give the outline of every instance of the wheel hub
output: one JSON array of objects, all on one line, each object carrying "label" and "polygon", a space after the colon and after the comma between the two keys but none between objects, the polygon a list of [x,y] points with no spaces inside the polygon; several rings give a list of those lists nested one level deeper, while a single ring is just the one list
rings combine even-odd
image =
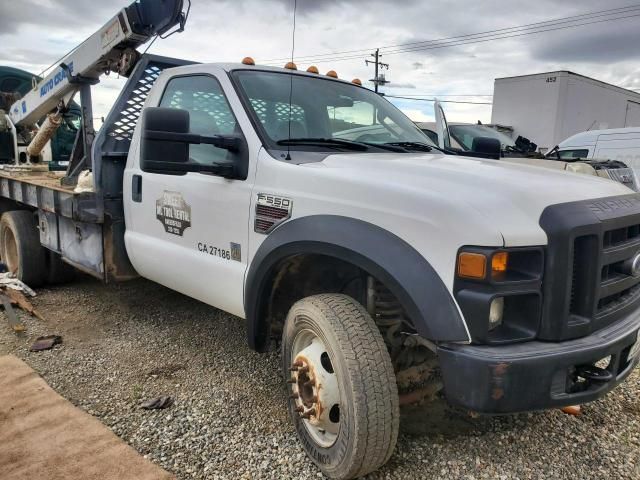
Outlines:
[{"label": "wheel hub", "polygon": [[290,380],[292,391],[290,398],[294,403],[296,411],[317,443],[325,447],[331,446],[336,440],[340,425],[340,397],[337,377],[325,346],[319,338],[314,336],[306,342],[298,352],[294,348],[291,372],[292,376]]}]

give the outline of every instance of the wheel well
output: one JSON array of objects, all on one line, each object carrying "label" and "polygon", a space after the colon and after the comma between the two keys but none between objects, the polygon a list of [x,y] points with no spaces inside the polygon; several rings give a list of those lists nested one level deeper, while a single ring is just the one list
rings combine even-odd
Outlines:
[{"label": "wheel well", "polygon": [[11,211],[22,210],[26,210],[35,211],[35,209],[19,203],[13,200],[6,198],[0,198],[0,216],[5,213]]},{"label": "wheel well", "polygon": [[364,305],[366,300],[366,283],[367,273],[358,267],[335,257],[318,254],[300,254],[285,259],[274,268],[267,284],[272,286],[265,293],[263,302],[271,329],[271,335],[279,338],[288,312],[295,302],[309,296],[322,293],[345,293]]}]

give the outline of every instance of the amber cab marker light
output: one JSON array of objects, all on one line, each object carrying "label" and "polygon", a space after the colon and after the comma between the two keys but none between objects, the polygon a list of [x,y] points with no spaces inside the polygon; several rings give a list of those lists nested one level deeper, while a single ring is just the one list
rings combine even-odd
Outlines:
[{"label": "amber cab marker light", "polygon": [[246,65],[255,66],[255,62],[253,58],[249,57],[245,57],[242,61],[242,64]]},{"label": "amber cab marker light", "polygon": [[458,276],[463,278],[484,279],[486,274],[486,266],[487,260],[484,254],[464,252],[458,256]]},{"label": "amber cab marker light", "polygon": [[293,70],[297,70],[297,67],[295,63],[293,62],[289,62],[283,67],[286,69]]},{"label": "amber cab marker light", "polygon": [[315,66],[310,66],[307,70],[308,73],[317,74],[319,74],[319,69]]},{"label": "amber cab marker light", "polygon": [[327,72],[326,76],[337,79],[338,77],[338,73],[333,70],[329,70],[331,71]]},{"label": "amber cab marker light", "polygon": [[499,252],[494,254],[492,258],[492,272],[494,276],[497,275],[502,274],[506,272],[508,267],[508,252]]},{"label": "amber cab marker light", "polygon": [[362,86],[362,81],[360,79],[356,78],[352,80],[352,83],[359,86]]}]

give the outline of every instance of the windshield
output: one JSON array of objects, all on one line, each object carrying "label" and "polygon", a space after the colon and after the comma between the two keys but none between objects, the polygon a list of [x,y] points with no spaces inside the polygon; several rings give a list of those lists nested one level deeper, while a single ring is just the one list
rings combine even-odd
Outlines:
[{"label": "windshield", "polygon": [[488,137],[498,139],[501,143],[502,151],[506,150],[510,147],[515,148],[515,142],[508,136],[491,128],[481,125],[450,125],[449,126],[451,134],[465,150],[472,150],[474,139],[480,137]]},{"label": "windshield", "polygon": [[[388,152],[393,144],[419,143],[434,146],[433,142],[410,120],[393,105],[372,91],[351,84],[315,77],[274,72],[240,70],[233,72],[255,124],[260,127],[263,139],[272,149],[282,149],[285,144],[296,150],[348,150],[349,143],[362,143],[363,151]],[[307,142],[295,142],[291,140],[307,140]],[[402,147],[393,151],[405,151]]]}]

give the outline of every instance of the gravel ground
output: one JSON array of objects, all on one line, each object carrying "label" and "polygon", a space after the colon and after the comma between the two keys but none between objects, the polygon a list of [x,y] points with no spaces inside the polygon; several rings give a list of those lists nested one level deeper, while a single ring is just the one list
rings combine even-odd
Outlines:
[{"label": "gravel ground", "polygon": [[[299,447],[285,410],[286,394],[281,381],[277,352],[260,356],[247,348],[243,321],[145,280],[106,287],[86,277],[70,285],[40,290],[34,304],[47,319],[43,322],[26,317],[27,334],[17,338],[0,315],[0,355],[13,353],[37,370],[56,391],[109,426],[114,432],[145,456],[182,479],[271,479],[323,477]],[[368,478],[527,479],[549,478],[560,479],[640,479],[640,372],[636,371],[628,382],[601,401],[583,407],[583,415],[575,418],[556,411],[515,416],[477,419],[453,415],[440,404],[404,410],[398,448],[388,465]],[[29,353],[28,348],[36,336],[55,333],[64,336],[64,344],[49,352]],[[163,411],[144,411],[137,407],[141,401],[164,393],[176,398],[175,406]]]}]

